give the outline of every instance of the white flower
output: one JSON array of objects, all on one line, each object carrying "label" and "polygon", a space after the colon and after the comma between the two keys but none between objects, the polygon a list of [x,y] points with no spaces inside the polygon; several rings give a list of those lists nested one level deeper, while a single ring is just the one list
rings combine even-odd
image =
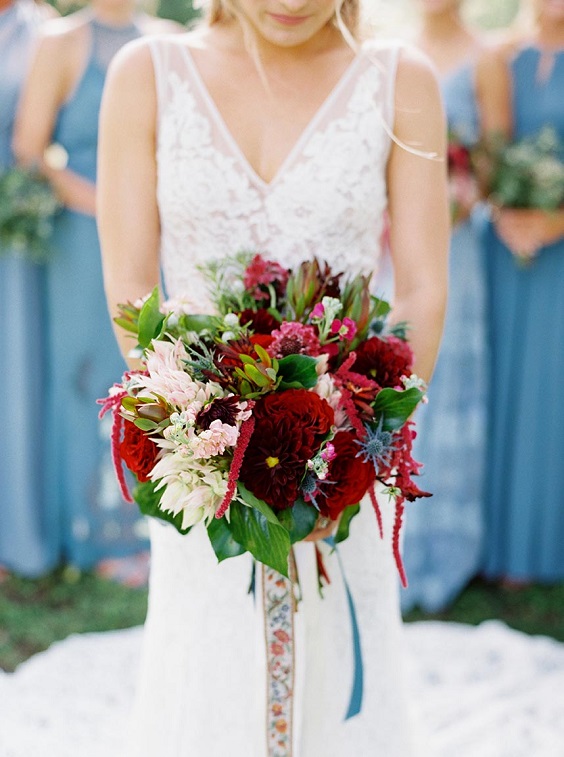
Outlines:
[{"label": "white flower", "polygon": [[406,390],[412,388],[416,388],[425,393],[427,389],[427,385],[424,380],[413,373],[409,377],[405,376],[400,377],[403,384]]},{"label": "white flower", "polygon": [[177,317],[184,315],[189,315],[197,311],[192,301],[186,296],[182,295],[175,298],[171,298],[163,302],[160,307],[160,312],[166,315],[172,313]]},{"label": "white flower", "polygon": [[151,481],[161,480],[156,490],[165,488],[159,504],[160,509],[175,515],[182,513],[182,528],[188,528],[203,520],[208,523],[212,520],[227,491],[227,474],[210,465],[206,465],[197,461],[190,455],[173,452],[163,456],[157,463],[151,473]]},{"label": "white flower", "polygon": [[334,425],[340,430],[344,430],[350,428],[350,424],[345,411],[340,405],[341,393],[336,387],[333,377],[328,372],[319,376],[316,386],[311,390],[327,401],[329,405],[333,408],[335,416]]},{"label": "white flower", "polygon": [[338,313],[342,310],[342,304],[339,299],[331,297],[325,296],[322,300],[322,304],[324,308],[324,316],[325,322],[330,324],[336,317]]},{"label": "white flower", "polygon": [[138,309],[142,309],[142,308],[145,303],[150,297],[152,293],[150,292],[140,298],[136,299],[134,303],[134,307]]},{"label": "white flower", "polygon": [[328,372],[329,364],[329,356],[327,353],[323,353],[316,358],[316,372],[318,376],[320,376]]},{"label": "white flower", "polygon": [[234,313],[229,313],[224,317],[223,321],[226,327],[230,329],[235,328],[239,326],[239,316]]}]

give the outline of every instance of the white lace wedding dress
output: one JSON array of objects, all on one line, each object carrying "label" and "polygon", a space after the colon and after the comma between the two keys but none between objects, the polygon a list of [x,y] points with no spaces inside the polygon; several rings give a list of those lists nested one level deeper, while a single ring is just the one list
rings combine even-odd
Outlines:
[{"label": "white lace wedding dress", "polygon": [[[318,594],[313,544],[298,544],[295,560],[304,597],[294,618],[293,680],[277,680],[293,690],[293,708],[268,700],[265,637],[272,630],[264,619],[260,570],[256,598],[247,592],[251,576],[251,559],[245,555],[218,565],[203,527],[182,538],[169,525],[151,524],[152,558],[149,611],[145,632],[144,659],[131,739],[131,756],[157,757],[407,757],[412,754],[410,719],[403,684],[402,634],[398,606],[396,571],[391,551],[391,504],[382,498],[386,531],[381,541],[375,515],[369,501],[351,527],[352,537],[339,550],[355,604],[360,628],[364,678],[362,712],[345,721],[354,678],[353,638],[345,588],[336,555],[326,555],[326,566],[332,581],[321,600]],[[167,295],[190,300],[196,313],[209,308],[197,264],[244,249],[263,252],[289,268],[314,255],[328,261],[335,271],[374,272],[378,269],[380,232],[386,201],[385,169],[390,143],[385,123],[391,123],[397,46],[368,45],[351,63],[270,184],[258,177],[231,136],[206,88],[184,39],[165,38],[150,40],[158,97],[158,198],[162,227],[162,262]]]}]

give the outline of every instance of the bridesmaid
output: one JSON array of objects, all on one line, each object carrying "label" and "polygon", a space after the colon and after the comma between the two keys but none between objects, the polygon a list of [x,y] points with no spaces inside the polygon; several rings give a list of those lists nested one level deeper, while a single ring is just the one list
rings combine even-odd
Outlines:
[{"label": "bridesmaid", "polygon": [[[0,437],[0,564],[9,570],[32,578],[52,568],[55,559],[49,522],[45,518],[43,487],[41,478],[43,450],[42,432],[44,371],[42,347],[44,272],[39,265],[9,255],[9,251],[0,251],[0,352],[2,364],[3,402],[2,414],[4,431]],[[11,145],[13,125],[19,94],[32,52],[33,42],[46,15],[45,9],[28,0],[0,0],[0,173],[14,165]]]},{"label": "bridesmaid", "polygon": [[56,253],[47,270],[47,399],[42,414],[48,421],[46,459],[45,510],[55,534],[55,557],[85,570],[103,558],[123,556],[146,548],[145,533],[136,509],[123,505],[112,476],[108,428],[100,426],[95,402],[122,373],[125,367],[116,346],[105,305],[95,214],[95,192],[98,115],[107,66],[119,47],[145,33],[181,29],[175,25],[136,13],[133,0],[94,0],[90,7],[46,25],[24,90],[15,133],[15,149],[21,163],[42,162],[44,171],[66,207],[57,220],[53,243]]},{"label": "bridesmaid", "polygon": [[[549,214],[536,210],[507,210],[496,212],[493,224],[488,226],[486,237],[492,349],[491,429],[487,507],[487,532],[484,569],[486,576],[501,580],[507,585],[521,585],[530,582],[556,582],[564,580],[564,406],[561,396],[564,358],[564,210]],[[501,46],[483,58],[478,74],[484,133],[501,132],[518,139],[537,134],[546,124],[555,129],[564,147],[564,2],[560,0],[535,0],[536,24],[518,44]],[[525,255],[530,263],[518,262]]]},{"label": "bridesmaid", "polygon": [[[469,216],[476,196],[470,196],[460,212],[451,239],[449,301],[441,350],[429,392],[429,404],[419,410],[416,458],[424,463],[422,485],[434,494],[432,500],[411,506],[407,517],[404,550],[409,586],[402,594],[402,606],[405,611],[416,605],[427,611],[437,611],[445,607],[478,571],[483,538],[482,517],[486,428],[485,288],[482,258],[475,226]],[[450,131],[464,145],[471,146],[477,141],[479,132],[477,107],[475,97],[475,63],[482,50],[482,41],[461,19],[461,0],[416,0],[421,20],[415,43],[430,57],[438,70]]]}]

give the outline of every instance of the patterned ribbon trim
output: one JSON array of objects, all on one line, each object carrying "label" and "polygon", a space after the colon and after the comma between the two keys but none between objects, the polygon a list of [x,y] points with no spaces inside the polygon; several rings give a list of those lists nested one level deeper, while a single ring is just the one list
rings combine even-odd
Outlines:
[{"label": "patterned ribbon trim", "polygon": [[293,720],[295,657],[295,639],[294,616],[296,605],[293,586],[296,573],[294,557],[291,552],[290,561],[290,581],[276,571],[263,565],[263,598],[267,668],[267,737],[268,757],[293,757]]}]

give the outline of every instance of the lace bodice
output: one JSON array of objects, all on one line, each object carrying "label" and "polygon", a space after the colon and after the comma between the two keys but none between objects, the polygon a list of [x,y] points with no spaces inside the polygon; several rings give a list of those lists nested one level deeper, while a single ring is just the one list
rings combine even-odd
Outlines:
[{"label": "lace bodice", "polygon": [[375,272],[379,261],[382,215],[386,205],[385,167],[390,147],[389,130],[393,108],[393,88],[398,46],[369,44],[360,51],[310,122],[270,184],[264,181],[255,173],[227,128],[196,67],[185,41],[174,37],[150,40],[158,92],[158,199],[162,228],[162,262],[168,295],[187,298],[198,311],[207,308],[197,267],[200,262],[245,250],[264,252],[289,268],[316,254],[340,270]]}]

